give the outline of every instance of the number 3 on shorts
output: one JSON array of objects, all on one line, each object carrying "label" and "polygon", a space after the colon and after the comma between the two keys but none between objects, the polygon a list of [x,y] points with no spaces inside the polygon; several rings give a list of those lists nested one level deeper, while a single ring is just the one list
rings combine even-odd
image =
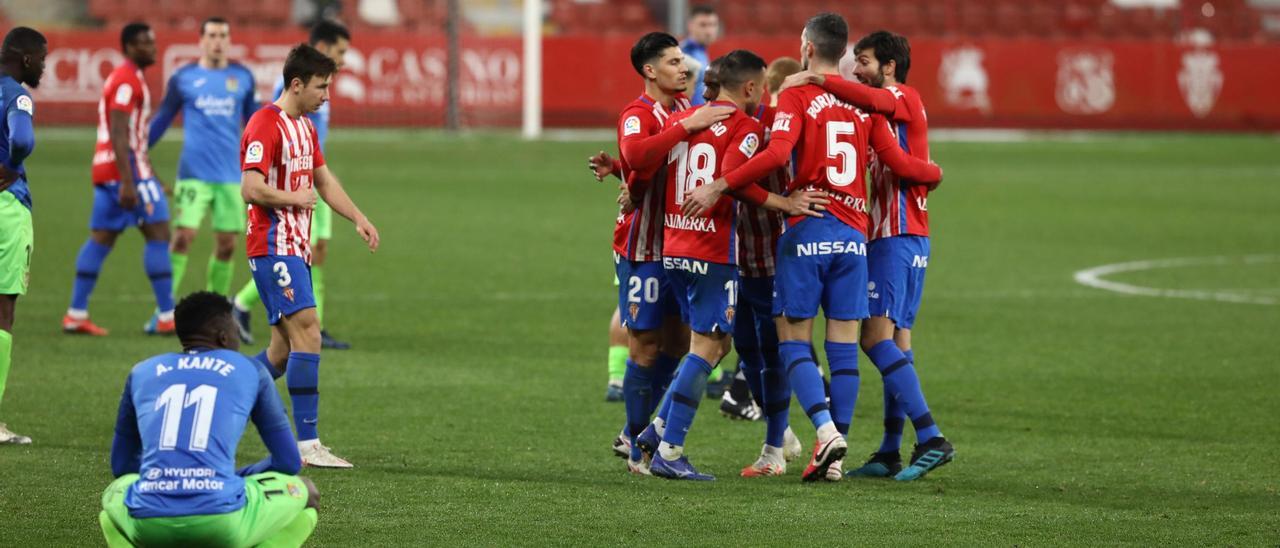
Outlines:
[{"label": "number 3 on shorts", "polygon": [[280,287],[287,287],[291,284],[292,280],[285,262],[276,262],[273,266],[273,271],[277,274],[278,278],[277,282]]}]

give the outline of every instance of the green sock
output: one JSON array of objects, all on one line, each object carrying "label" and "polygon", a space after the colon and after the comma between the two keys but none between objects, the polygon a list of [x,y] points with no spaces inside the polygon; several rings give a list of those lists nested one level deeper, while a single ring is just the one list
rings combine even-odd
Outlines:
[{"label": "green sock", "polygon": [[223,295],[229,295],[234,269],[234,264],[229,260],[223,261],[211,256],[207,270],[207,281],[206,290],[214,292]]},{"label": "green sock", "polygon": [[237,294],[235,298],[236,305],[242,309],[247,310],[252,310],[260,301],[260,297],[255,282],[251,279],[246,284]]},{"label": "green sock", "polygon": [[626,368],[626,362],[629,357],[629,350],[628,346],[610,346],[608,356],[608,373],[610,382],[621,382],[624,376]]},{"label": "green sock", "polygon": [[271,536],[263,540],[258,546],[262,548],[289,547],[302,546],[315,529],[318,519],[317,511],[313,508],[306,508],[298,514],[286,526]]},{"label": "green sock", "polygon": [[181,282],[187,268],[189,255],[171,252],[170,258],[171,262],[172,280],[172,290],[175,296],[179,294]]},{"label": "green sock", "polygon": [[718,365],[717,365],[708,376],[708,382],[719,382],[724,374],[724,369]]},{"label": "green sock", "polygon": [[12,344],[12,335],[9,331],[0,330],[0,402],[2,402],[5,390],[7,378],[10,368]]},{"label": "green sock", "polygon": [[316,312],[317,322],[323,330],[324,324],[323,320],[324,314],[325,292],[324,271],[323,267],[319,265],[313,265],[311,274],[313,293],[316,305]]},{"label": "green sock", "polygon": [[10,367],[12,343],[12,336],[8,331],[0,330],[0,401],[2,403],[8,374]]}]

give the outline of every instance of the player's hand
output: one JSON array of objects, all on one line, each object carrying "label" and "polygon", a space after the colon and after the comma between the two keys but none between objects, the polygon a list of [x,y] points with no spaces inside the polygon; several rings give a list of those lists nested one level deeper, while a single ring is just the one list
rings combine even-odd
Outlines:
[{"label": "player's hand", "polygon": [[314,192],[305,189],[304,191],[291,193],[296,201],[292,206],[308,209],[314,209],[318,199],[318,195]]},{"label": "player's hand", "polygon": [[929,190],[933,190],[939,187],[942,182],[944,173],[941,167],[930,160],[930,164],[938,167],[939,173],[939,177],[937,181],[928,185]]},{"label": "player's hand", "polygon": [[777,94],[789,88],[812,84],[821,86],[825,81],[825,76],[809,70],[806,70],[787,77],[777,91]]},{"label": "player's hand", "polygon": [[617,202],[621,209],[621,213],[628,214],[632,212],[636,209],[636,205],[632,200],[627,185],[624,183],[619,185],[619,189],[620,193],[617,199]]},{"label": "player's hand", "polygon": [[709,127],[715,123],[726,119],[736,111],[736,107],[724,106],[703,106],[696,109],[692,115],[679,121],[687,131],[692,133]]},{"label": "player's hand", "polygon": [[368,246],[371,252],[375,252],[379,246],[380,240],[379,235],[377,230],[368,219],[362,216],[356,222],[356,231]]},{"label": "player's hand", "polygon": [[787,197],[788,209],[784,212],[790,216],[794,216],[805,215],[815,217],[823,217],[821,211],[825,211],[829,200],[825,192],[819,191],[796,191]]},{"label": "player's hand", "polygon": [[16,171],[8,169],[6,166],[0,166],[0,192],[4,191],[22,176]]},{"label": "player's hand", "polygon": [[602,181],[607,177],[613,173],[613,159],[606,151],[600,151],[597,155],[589,157],[588,162],[588,167],[598,182]]},{"label": "player's hand", "polygon": [[684,217],[697,217],[706,214],[716,203],[727,188],[727,183],[724,178],[720,178],[711,183],[700,186],[686,193],[682,210]]},{"label": "player's hand", "polygon": [[120,207],[126,210],[131,210],[137,207],[139,202],[139,197],[137,193],[136,185],[132,183],[126,184],[121,182],[119,189],[118,200]]}]

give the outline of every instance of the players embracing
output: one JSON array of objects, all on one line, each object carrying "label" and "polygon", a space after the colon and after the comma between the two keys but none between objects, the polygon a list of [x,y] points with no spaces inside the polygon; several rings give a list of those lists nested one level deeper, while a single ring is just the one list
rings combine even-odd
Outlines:
[{"label": "players embracing", "polygon": [[[783,165],[794,154],[794,177],[789,189],[821,190],[830,197],[830,214],[820,218],[792,217],[779,243],[774,309],[780,341],[780,352],[793,392],[818,432],[812,456],[803,480],[840,479],[839,467],[847,447],[845,439],[858,393],[858,321],[868,317],[866,239],[867,226],[865,173],[869,148],[874,150],[882,162],[904,178],[925,183],[939,182],[942,174],[936,166],[904,154],[886,125],[874,123],[873,116],[811,84],[783,91],[779,98],[770,146],[746,164],[713,182],[694,189],[686,200],[686,213],[699,215],[712,208],[723,192],[745,188]],[[837,65],[847,46],[848,26],[840,16],[825,12],[810,19],[803,29],[801,55],[805,67],[830,79],[838,78]],[[825,348],[831,372],[830,406],[827,401],[812,345],[813,321],[821,307],[827,319]],[[881,363],[874,360],[888,379],[901,370],[909,373],[910,363]],[[910,388],[904,381],[894,393],[901,401]]]}]

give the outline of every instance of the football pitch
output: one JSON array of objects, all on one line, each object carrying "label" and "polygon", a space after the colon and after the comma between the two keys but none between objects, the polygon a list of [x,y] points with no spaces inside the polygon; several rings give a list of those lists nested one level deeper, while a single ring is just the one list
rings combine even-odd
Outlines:
[{"label": "football pitch", "polygon": [[[382,248],[371,256],[345,221],[337,221],[328,265],[327,327],[356,348],[323,353],[320,427],[325,443],[357,466],[351,471],[307,470],[323,494],[313,546],[465,545],[1112,545],[1277,545],[1280,535],[1280,140],[1273,136],[1112,135],[999,143],[938,142],[931,149],[947,178],[929,202],[934,234],[923,308],[914,333],[916,363],[935,418],[958,452],[955,462],[914,483],[864,480],[806,486],[798,478],[804,462],[793,462],[783,478],[745,480],[736,474],[759,454],[764,423],[730,422],[706,399],[689,436],[687,453],[716,483],[688,483],[630,476],[608,448],[623,421],[622,405],[603,403],[607,319],[616,301],[610,252],[616,189],[589,178],[584,159],[608,142],[525,142],[499,133],[465,136],[337,130],[326,159],[382,233]],[[30,294],[19,301],[12,370],[0,418],[35,444],[0,447],[0,546],[86,546],[102,544],[96,519],[102,491],[110,481],[109,447],[125,372],[145,357],[177,348],[176,341],[140,334],[153,305],[136,233],[125,236],[107,261],[91,305],[93,319],[113,333],[102,340],[61,335],[58,322],[68,303],[76,253],[87,235],[91,130],[42,133],[29,167],[35,201],[36,242]],[[856,464],[879,443],[881,408],[880,377],[862,356],[862,385],[846,464]],[[1104,265],[1167,259],[1187,261],[1139,264],[1101,277],[1121,292],[1080,285],[1075,273]],[[201,289],[211,236],[202,232],[181,291]],[[171,184],[179,145],[164,141],[154,155],[160,174]],[[263,447],[251,430],[239,446],[242,463],[263,456]],[[791,422],[808,450],[814,431],[794,404]],[[260,349],[267,333],[259,310],[254,326]],[[235,286],[247,279],[247,264],[239,261]]]}]

